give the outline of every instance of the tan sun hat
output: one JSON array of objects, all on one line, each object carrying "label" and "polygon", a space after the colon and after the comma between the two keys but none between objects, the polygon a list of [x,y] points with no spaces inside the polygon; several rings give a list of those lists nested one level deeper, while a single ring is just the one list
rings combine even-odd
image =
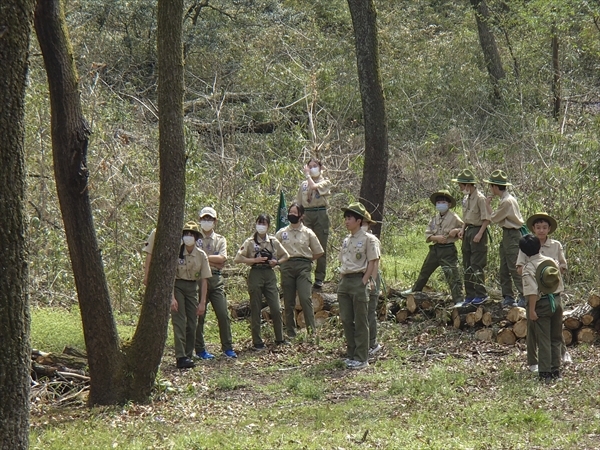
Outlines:
[{"label": "tan sun hat", "polygon": [[193,221],[188,221],[184,226],[182,232],[189,231],[191,231],[195,236],[197,240],[201,235],[200,229],[197,223]]},{"label": "tan sun hat", "polygon": [[537,220],[542,219],[550,224],[550,231],[547,233],[550,234],[557,229],[557,221],[551,216],[544,212],[540,212],[533,215],[527,219],[526,223],[529,230],[533,233],[533,228],[534,224]]},{"label": "tan sun hat", "polygon": [[538,289],[542,294],[554,293],[560,284],[560,271],[553,259],[547,259],[538,265],[536,272],[536,281],[538,285]]},{"label": "tan sun hat", "polygon": [[490,176],[489,179],[483,181],[489,184],[505,186],[512,186],[512,184],[508,182],[508,178],[506,172],[505,172],[501,170],[494,170]]},{"label": "tan sun hat", "polygon": [[464,184],[474,184],[476,183],[476,179],[474,174],[472,170],[470,169],[464,169],[458,174],[457,178],[450,180],[453,182]]},{"label": "tan sun hat", "polygon": [[210,207],[204,207],[199,213],[199,217],[201,218],[207,216],[209,216],[213,218],[213,219],[217,219],[217,215],[216,210]]},{"label": "tan sun hat", "polygon": [[448,201],[449,199],[450,208],[454,208],[456,205],[456,201],[453,196],[452,196],[448,190],[441,190],[434,193],[430,196],[430,200],[434,206],[435,204],[436,206],[436,198],[439,197],[443,197],[447,198]]}]

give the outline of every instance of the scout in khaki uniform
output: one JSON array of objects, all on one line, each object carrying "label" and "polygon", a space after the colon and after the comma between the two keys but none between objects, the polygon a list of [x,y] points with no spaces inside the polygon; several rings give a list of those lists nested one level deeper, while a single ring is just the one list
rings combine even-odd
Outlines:
[{"label": "scout in khaki uniform", "polygon": [[[175,354],[178,368],[189,368],[194,367],[194,363],[191,359],[193,355],[197,316],[205,314],[207,285],[206,280],[212,276],[206,254],[196,246],[196,241],[201,236],[199,227],[195,222],[191,221],[185,224],[182,235],[183,242],[180,248],[173,297],[171,301],[171,314],[174,337]],[[148,239],[143,251],[147,253],[147,268],[153,250],[155,231],[153,231]],[[198,302],[198,287],[200,283],[200,302]],[[144,277],[147,281],[147,272]]]},{"label": "scout in khaki uniform", "polygon": [[437,268],[441,266],[452,294],[453,301],[457,304],[462,304],[463,300],[462,284],[458,267],[458,255],[455,243],[458,239],[458,234],[463,228],[464,222],[450,209],[455,207],[456,202],[448,190],[442,190],[431,194],[430,200],[438,212],[431,220],[425,232],[426,242],[431,243],[428,254],[424,262],[417,280],[411,291],[417,292],[422,291],[430,277]]},{"label": "scout in khaki uniform", "polygon": [[528,260],[523,267],[523,291],[528,302],[529,318],[534,324],[536,341],[538,348],[538,356],[539,376],[540,380],[547,382],[561,377],[560,368],[561,358],[563,306],[560,297],[554,294],[560,292],[562,281],[559,268],[553,259],[542,256],[539,252],[541,246],[539,239],[535,236],[528,234],[520,239],[519,245],[522,252],[527,256]]},{"label": "scout in khaki uniform", "polygon": [[462,246],[465,292],[465,304],[472,303],[476,305],[484,303],[487,298],[487,293],[485,285],[485,274],[484,270],[487,264],[488,238],[486,231],[491,215],[486,208],[486,197],[475,187],[476,179],[471,169],[465,169],[452,181],[458,183],[461,191],[464,195],[463,202],[463,227],[457,236],[463,240]]},{"label": "scout in khaki uniform", "polygon": [[[383,349],[382,345],[377,342],[377,307],[379,303],[379,297],[381,292],[382,280],[382,275],[379,269],[379,259],[374,262],[373,271],[374,274],[368,284],[368,294],[369,298],[368,311],[369,337],[369,345],[368,356],[373,356]],[[365,224],[360,227],[375,240],[378,247],[381,248],[380,240],[371,232],[370,227],[378,222],[371,219],[371,214],[367,211],[365,215]]]},{"label": "scout in khaki uniform", "polygon": [[261,318],[262,296],[266,297],[273,323],[276,344],[289,344],[284,338],[280,304],[276,278],[273,268],[289,258],[287,251],[274,236],[267,234],[270,223],[270,216],[261,213],[256,220],[256,233],[246,240],[238,251],[233,263],[245,263],[251,267],[247,278],[248,291],[250,298],[251,320],[251,331],[254,350],[263,350],[265,345],[261,337]]},{"label": "scout in khaki uniform", "polygon": [[312,157],[304,168],[306,180],[301,183],[296,202],[304,207],[304,225],[314,231],[324,251],[323,255],[317,259],[315,274],[315,281],[313,287],[317,288],[321,288],[326,275],[326,256],[327,246],[330,224],[327,208],[328,204],[327,197],[329,196],[332,182],[323,176],[322,169],[322,162]]},{"label": "scout in khaki uniform", "polygon": [[337,293],[340,317],[347,343],[347,352],[346,367],[354,369],[361,369],[368,366],[369,333],[368,314],[368,306],[369,298],[366,286],[375,274],[376,261],[381,257],[378,242],[373,235],[365,232],[361,227],[366,217],[367,211],[361,203],[351,203],[347,208],[341,208],[344,212],[345,226],[350,233],[343,241],[339,256],[341,264],[340,271],[341,278]]},{"label": "scout in khaki uniform", "polygon": [[[540,241],[541,246],[539,253],[543,256],[551,258],[556,262],[562,275],[566,272],[568,268],[562,245],[559,241],[550,238],[547,236],[557,229],[557,221],[551,216],[542,212],[535,214],[528,218],[526,222],[527,226]],[[532,372],[538,371],[537,346],[535,335],[534,321],[528,320],[527,334],[526,338],[527,346],[527,361],[529,368]],[[519,251],[516,266],[521,275],[524,266],[528,261],[528,257],[521,251]],[[572,362],[571,356],[568,353],[563,339],[561,347],[562,363],[567,364]],[[556,299],[564,289],[560,284],[558,291],[554,295]],[[524,305],[519,302],[519,306],[526,308],[527,316],[529,316],[529,310],[525,301]]]},{"label": "scout in khaki uniform", "polygon": [[281,265],[281,279],[284,301],[286,333],[288,337],[292,338],[296,337],[295,315],[294,315],[296,295],[297,292],[305,321],[307,330],[311,333],[315,331],[315,322],[311,294],[311,277],[312,261],[323,255],[324,251],[315,233],[303,224],[304,209],[301,205],[294,203],[289,207],[287,217],[290,224],[277,232],[276,237],[289,254],[289,259]]},{"label": "scout in khaki uniform", "polygon": [[524,223],[516,198],[506,190],[506,186],[513,186],[508,181],[506,173],[501,170],[495,170],[485,182],[489,184],[493,195],[501,198],[496,210],[492,211],[491,204],[492,196],[486,198],[486,207],[491,216],[491,221],[498,224],[502,228],[503,232],[499,250],[500,256],[500,281],[504,307],[512,307],[516,305],[513,289],[513,282],[520,299],[523,299],[521,275],[517,271],[516,264],[519,251],[519,241],[521,237],[520,229]]},{"label": "scout in khaki uniform", "polygon": [[[236,359],[237,355],[233,349],[231,328],[223,279],[221,272],[227,259],[227,243],[225,238],[213,231],[217,220],[217,213],[212,207],[205,207],[199,213],[202,236],[197,242],[197,246],[207,254],[211,270],[212,276],[208,281],[207,300],[213,307],[218,323],[221,346],[224,356]],[[205,311],[203,315],[199,316],[196,330],[195,349],[197,357],[203,359],[213,359],[214,355],[206,350],[204,338]]]}]

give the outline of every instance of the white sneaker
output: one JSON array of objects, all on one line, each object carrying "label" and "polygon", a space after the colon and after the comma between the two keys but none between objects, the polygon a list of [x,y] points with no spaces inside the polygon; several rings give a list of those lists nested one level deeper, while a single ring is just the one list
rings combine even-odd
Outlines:
[{"label": "white sneaker", "polygon": [[378,343],[376,345],[368,350],[368,355],[371,356],[375,355],[377,353],[382,350],[382,346]]},{"label": "white sneaker", "polygon": [[364,362],[352,360],[347,364],[347,367],[350,369],[359,370],[368,367],[369,365],[368,361],[364,361]]},{"label": "white sneaker", "polygon": [[538,366],[537,364],[535,365],[531,365],[529,366],[529,370],[532,372],[538,372]]},{"label": "white sneaker", "polygon": [[564,364],[570,364],[572,363],[572,359],[569,353],[567,352],[566,351],[562,358],[563,365]]}]

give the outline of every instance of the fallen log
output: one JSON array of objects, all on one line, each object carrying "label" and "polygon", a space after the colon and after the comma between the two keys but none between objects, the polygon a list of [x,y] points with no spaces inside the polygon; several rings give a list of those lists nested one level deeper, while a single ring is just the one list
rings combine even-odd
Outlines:
[{"label": "fallen log", "polygon": [[512,328],[513,332],[517,338],[525,338],[527,335],[527,322],[528,322],[526,318],[523,318],[514,324]]},{"label": "fallen log", "polygon": [[581,316],[581,321],[584,327],[585,326],[589,326],[593,325],[597,322],[600,317],[600,308],[592,308],[590,305],[590,309],[586,313]]},{"label": "fallen log", "polygon": [[577,330],[576,339],[578,343],[584,343],[591,344],[595,342],[598,336],[598,334],[594,328],[590,327],[582,327],[581,329]]},{"label": "fallen log", "polygon": [[426,293],[422,292],[415,292],[408,295],[406,300],[407,308],[410,312],[414,314],[418,310],[425,311],[429,311],[434,309],[435,303],[434,299]]},{"label": "fallen log", "polygon": [[493,328],[481,328],[477,330],[476,330],[474,335],[476,339],[487,342],[493,342],[495,337],[495,332]]},{"label": "fallen log", "polygon": [[588,299],[588,304],[593,308],[599,308],[600,306],[600,295],[596,293],[591,293]]},{"label": "fallen log", "polygon": [[520,307],[516,306],[517,307],[511,307],[506,316],[506,319],[513,323],[516,323],[526,318],[526,312],[525,308]]},{"label": "fallen log", "polygon": [[315,324],[316,328],[321,326],[327,322],[330,316],[330,315],[329,311],[323,310],[322,310],[315,313]]},{"label": "fallen log", "polygon": [[244,301],[239,303],[231,304],[228,306],[232,319],[241,320],[250,317],[251,313],[250,306],[250,301]]},{"label": "fallen log", "polygon": [[497,343],[504,345],[513,345],[516,343],[517,339],[512,329],[508,327],[499,330],[497,334]]},{"label": "fallen log", "polygon": [[411,314],[409,310],[407,309],[400,309],[400,310],[396,312],[395,317],[398,323],[405,323],[408,319]]},{"label": "fallen log", "polygon": [[573,332],[570,330],[566,328],[563,328],[562,335],[563,333],[563,338],[566,346],[570,346],[573,342],[574,344],[573,336]]}]

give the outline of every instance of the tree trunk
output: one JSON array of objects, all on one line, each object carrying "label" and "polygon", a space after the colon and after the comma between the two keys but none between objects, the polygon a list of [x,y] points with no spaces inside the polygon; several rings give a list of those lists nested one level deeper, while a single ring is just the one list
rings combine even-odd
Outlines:
[{"label": "tree trunk", "polygon": [[[388,170],[388,131],[383,90],[380,77],[377,30],[376,12],[373,0],[348,0],[354,31],[357,66],[364,120],[365,134],[365,146],[363,176],[360,193],[360,199],[371,213],[374,220],[382,221]],[[381,224],[376,224],[373,228],[373,232],[376,236],[380,236]]]},{"label": "tree trunk", "polygon": [[126,398],[136,401],[147,401],[153,387],[163,353],[167,335],[169,308],[177,266],[177,251],[181,237],[185,202],[185,167],[186,161],[183,119],[184,69],[182,37],[183,0],[159,0],[157,12],[158,24],[158,96],[159,118],[160,201],[156,239],[149,270],[149,283],[146,290],[138,324],[130,346],[126,351],[129,373]]},{"label": "tree trunk", "polygon": [[561,103],[561,78],[560,73],[559,50],[559,41],[555,24],[552,27],[552,68],[553,76],[552,83],[553,105],[553,118],[558,119],[560,115]]},{"label": "tree trunk", "polygon": [[24,212],[25,184],[24,143],[25,130],[24,123],[24,103],[29,45],[34,4],[32,0],[7,0],[0,3],[0,182],[2,189],[0,199],[0,265],[2,272],[0,279],[0,367],[0,449],[27,449],[29,429],[30,355],[29,329],[30,323],[28,300],[28,269],[26,259],[25,223]]},{"label": "tree trunk", "polygon": [[82,113],[77,75],[60,0],[39,0],[35,12],[35,26],[46,69],[49,85],[54,169],[58,194],[80,307],[92,381],[89,400],[91,404],[113,404],[118,399],[121,388],[116,377],[121,360],[116,325],[113,318],[108,289],[103,268],[101,253],[97,243],[88,191],[87,147],[90,130]]},{"label": "tree trunk", "polygon": [[499,83],[500,80],[505,78],[505,73],[494,35],[491,30],[489,25],[490,19],[490,14],[485,0],[470,0],[471,5],[474,10],[478,31],[479,38],[486,66],[492,85],[494,91],[494,95],[497,99],[501,98]]}]

